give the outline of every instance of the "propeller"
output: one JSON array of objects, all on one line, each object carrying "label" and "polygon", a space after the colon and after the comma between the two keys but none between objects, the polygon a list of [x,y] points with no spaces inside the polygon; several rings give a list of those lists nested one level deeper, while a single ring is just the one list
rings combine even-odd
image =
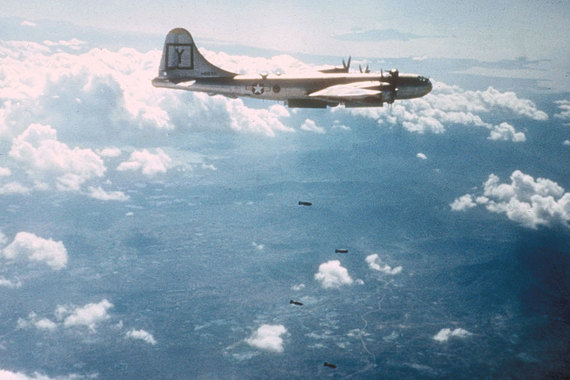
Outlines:
[{"label": "propeller", "polygon": [[321,72],[326,74],[343,73],[348,73],[349,71],[350,66],[351,62],[351,57],[349,56],[347,61],[346,62],[343,58],[342,63],[342,67],[333,67],[328,69],[318,70]]},{"label": "propeller", "polygon": [[385,77],[382,68],[381,70],[381,82],[385,82],[389,84],[390,85],[390,89],[393,95],[391,99],[390,99],[385,102],[391,105],[392,105],[397,96],[398,88],[397,86],[399,77],[399,72],[397,69],[393,69],[389,71],[389,75]]},{"label": "propeller", "polygon": [[348,72],[350,67],[351,60],[351,56],[349,56],[347,61],[345,64],[344,58],[342,62],[344,70],[346,70],[346,72]]},{"label": "propeller", "polygon": [[390,70],[391,77],[391,81],[392,89],[394,93],[394,98],[397,94],[397,90],[398,91],[397,85],[399,77],[399,72],[398,70],[394,68],[395,69]]},{"label": "propeller", "polygon": [[361,65],[359,63],[359,67],[360,73],[370,73],[369,65],[367,63],[365,70],[364,68],[364,72]]},{"label": "propeller", "polygon": [[390,70],[390,73],[393,79],[396,80],[397,80],[399,76],[399,72],[398,70],[394,68],[395,69]]}]

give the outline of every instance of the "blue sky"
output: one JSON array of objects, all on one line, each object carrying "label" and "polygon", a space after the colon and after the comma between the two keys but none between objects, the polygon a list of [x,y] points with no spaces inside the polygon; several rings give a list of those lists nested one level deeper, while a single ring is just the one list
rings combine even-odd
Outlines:
[{"label": "blue sky", "polygon": [[[442,1],[429,2],[409,1],[330,1],[325,4],[301,1],[274,2],[256,1],[241,2],[221,1],[193,2],[163,1],[117,1],[100,3],[79,1],[60,1],[54,2],[28,1],[24,7],[20,1],[7,0],[3,5],[3,17],[14,16],[32,20],[46,19],[67,21],[79,25],[127,31],[164,34],[174,26],[186,27],[197,39],[209,39],[292,53],[322,55],[388,58],[402,57],[472,59],[485,62],[507,60],[497,67],[474,66],[468,70],[467,74],[521,78],[535,77],[547,80],[558,91],[570,86],[568,75],[570,43],[570,8],[565,1],[517,1],[513,0],[468,2]],[[511,61],[521,57],[539,61],[516,68]]]},{"label": "blue sky", "polygon": [[[133,31],[164,33],[175,25],[184,26],[197,36],[248,44],[260,47],[325,54],[338,54],[333,36],[357,31],[394,29],[399,32],[424,37],[416,44],[408,43],[410,48],[401,46],[384,54],[382,45],[375,49],[366,44],[362,47],[356,46],[358,55],[377,56],[399,54],[429,54],[438,45],[445,45],[435,49],[435,56],[462,57],[499,60],[525,56],[531,59],[567,56],[568,47],[569,7],[565,1],[482,1],[475,3],[448,1],[423,2],[415,1],[330,1],[325,4],[300,1],[275,2],[253,1],[235,3],[230,1],[189,2],[169,1],[118,1],[99,3],[80,1],[59,1],[53,2],[27,1],[23,7],[22,2],[9,0],[3,3],[3,15],[34,19],[63,20],[81,25]],[[421,51],[414,53],[412,47]]]}]

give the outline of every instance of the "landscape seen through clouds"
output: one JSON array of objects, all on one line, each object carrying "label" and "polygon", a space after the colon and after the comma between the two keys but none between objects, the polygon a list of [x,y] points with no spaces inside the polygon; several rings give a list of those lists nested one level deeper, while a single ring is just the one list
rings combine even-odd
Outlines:
[{"label": "landscape seen through clouds", "polygon": [[[478,75],[470,61],[427,57],[373,58],[353,57],[353,71],[368,64],[372,70],[395,68],[432,77],[433,91],[424,97],[379,108],[290,109],[280,103],[152,88],[151,79],[157,75],[164,35],[150,34],[135,44],[131,34],[72,26],[56,30],[47,22],[5,17],[0,23],[9,33],[0,42],[0,324],[0,379],[79,379],[500,378],[562,378],[568,376],[570,223],[570,95],[537,81]],[[340,64],[342,57],[278,52],[219,43],[193,36],[209,61],[229,71],[252,74],[309,72]],[[338,35],[339,40],[371,38],[377,34],[362,32],[356,36]],[[415,35],[392,32],[387,38],[415,39]],[[503,63],[526,66],[532,63],[521,59]]]}]

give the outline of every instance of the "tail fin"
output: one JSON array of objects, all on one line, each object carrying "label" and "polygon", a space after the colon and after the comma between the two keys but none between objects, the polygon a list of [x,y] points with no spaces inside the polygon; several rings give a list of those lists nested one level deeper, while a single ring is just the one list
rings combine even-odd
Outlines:
[{"label": "tail fin", "polygon": [[168,33],[166,37],[159,71],[158,80],[165,80],[176,83],[184,81],[202,78],[229,78],[233,77],[237,74],[226,71],[212,64],[206,60],[198,50],[189,32],[182,28],[175,28]]}]

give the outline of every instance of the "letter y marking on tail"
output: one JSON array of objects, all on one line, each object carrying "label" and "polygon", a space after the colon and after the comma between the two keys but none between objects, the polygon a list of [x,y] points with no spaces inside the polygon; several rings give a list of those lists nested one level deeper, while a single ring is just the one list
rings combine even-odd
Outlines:
[{"label": "letter y marking on tail", "polygon": [[176,48],[175,50],[177,54],[178,58],[178,65],[181,65],[182,61],[182,55],[184,51],[184,49],[182,49]]}]

